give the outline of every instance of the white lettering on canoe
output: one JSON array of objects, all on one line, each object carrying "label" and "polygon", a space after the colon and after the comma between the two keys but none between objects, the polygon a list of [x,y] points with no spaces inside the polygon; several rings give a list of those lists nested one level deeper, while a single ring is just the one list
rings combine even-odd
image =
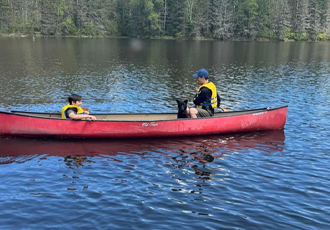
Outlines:
[{"label": "white lettering on canoe", "polygon": [[265,113],[266,112],[261,112],[257,113],[254,113],[253,116],[261,115]]},{"label": "white lettering on canoe", "polygon": [[154,122],[144,122],[146,123],[142,123],[143,128],[144,127],[146,127],[149,126],[147,127],[154,126],[158,126],[158,124]]}]

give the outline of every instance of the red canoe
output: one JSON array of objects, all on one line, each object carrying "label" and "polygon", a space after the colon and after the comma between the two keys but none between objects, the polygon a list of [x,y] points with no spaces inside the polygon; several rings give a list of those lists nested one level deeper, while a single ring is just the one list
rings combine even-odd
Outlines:
[{"label": "red canoe", "polygon": [[41,113],[16,111],[8,112],[0,112],[0,136],[29,136],[52,137],[96,138],[135,138],[156,137],[189,136],[219,134],[244,132],[264,130],[276,130],[283,129],[286,121],[287,113],[287,106],[276,108],[268,108],[220,113],[216,113],[213,117],[192,119],[177,119],[176,113],[158,114],[94,114],[98,121],[80,120],[77,121],[60,119],[60,113]]}]

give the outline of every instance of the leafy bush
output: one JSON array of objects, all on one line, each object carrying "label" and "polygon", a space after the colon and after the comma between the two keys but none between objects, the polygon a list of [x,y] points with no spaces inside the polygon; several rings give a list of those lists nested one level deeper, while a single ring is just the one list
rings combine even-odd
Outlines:
[{"label": "leafy bush", "polygon": [[77,35],[78,31],[74,23],[70,17],[67,17],[65,21],[63,22],[62,23],[62,29],[63,35]]},{"label": "leafy bush", "polygon": [[88,22],[84,24],[84,28],[81,30],[81,34],[87,36],[97,36],[98,34],[98,32],[94,26],[94,25],[92,21],[91,21],[89,22]]},{"label": "leafy bush", "polygon": [[300,33],[296,33],[292,32],[290,28],[287,28],[285,31],[285,39],[300,41],[304,41],[309,40],[309,34],[306,32]]},{"label": "leafy bush", "polygon": [[285,31],[284,36],[285,34],[285,39],[295,39],[295,33],[292,32],[290,28],[287,28]]},{"label": "leafy bush", "polygon": [[317,33],[317,36],[316,37],[318,41],[322,41],[327,40],[329,39],[329,35],[328,37],[326,33]]}]

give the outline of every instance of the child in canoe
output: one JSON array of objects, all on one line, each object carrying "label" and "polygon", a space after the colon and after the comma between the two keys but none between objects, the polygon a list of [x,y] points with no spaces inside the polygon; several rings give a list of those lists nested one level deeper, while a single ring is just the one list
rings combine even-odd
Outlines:
[{"label": "child in canoe", "polygon": [[87,109],[86,111],[81,107],[82,103],[82,98],[81,96],[76,94],[73,94],[69,96],[68,99],[69,104],[68,104],[62,108],[61,115],[62,118],[65,119],[81,120],[84,119],[96,120],[96,117],[91,115],[89,115],[89,111]]}]

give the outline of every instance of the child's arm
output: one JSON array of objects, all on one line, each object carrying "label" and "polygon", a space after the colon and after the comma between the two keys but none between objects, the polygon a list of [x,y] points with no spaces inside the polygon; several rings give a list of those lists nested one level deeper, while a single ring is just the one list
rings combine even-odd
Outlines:
[{"label": "child's arm", "polygon": [[73,112],[68,115],[71,119],[76,120],[80,120],[85,118],[93,120],[96,120],[96,117],[91,115],[85,114],[76,114]]}]

